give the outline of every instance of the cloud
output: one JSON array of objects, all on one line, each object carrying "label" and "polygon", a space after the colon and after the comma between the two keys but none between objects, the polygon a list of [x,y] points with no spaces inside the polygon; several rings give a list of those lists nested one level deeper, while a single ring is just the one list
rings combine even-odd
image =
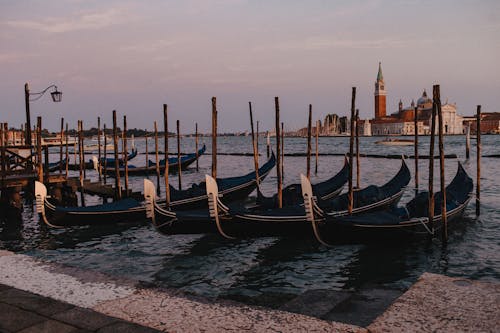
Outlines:
[{"label": "cloud", "polygon": [[28,29],[53,33],[60,33],[84,30],[95,30],[100,29],[114,25],[121,24],[134,20],[135,16],[124,9],[112,8],[107,10],[101,11],[83,13],[69,18],[49,18],[38,20],[16,20],[6,21],[5,24],[10,27],[17,28]]}]

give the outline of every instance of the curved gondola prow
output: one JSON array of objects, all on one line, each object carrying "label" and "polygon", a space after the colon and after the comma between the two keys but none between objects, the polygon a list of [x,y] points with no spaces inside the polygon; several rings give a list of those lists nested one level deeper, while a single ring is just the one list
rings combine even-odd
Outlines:
[{"label": "curved gondola prow", "polygon": [[155,185],[150,180],[146,179],[144,179],[144,198],[145,206],[146,218],[151,219],[153,224],[156,224],[155,217],[155,211],[154,207],[156,199],[156,192]]},{"label": "curved gondola prow", "polygon": [[306,220],[311,224],[314,234],[317,240],[322,244],[326,246],[331,246],[323,240],[320,234],[318,224],[315,218],[314,213],[315,208],[314,207],[315,204],[312,190],[312,186],[309,180],[305,175],[301,174],[300,176],[301,180],[301,186],[305,212],[306,216]]},{"label": "curved gondola prow", "polygon": [[221,235],[225,238],[230,239],[235,239],[235,237],[230,236],[226,234],[222,228],[219,215],[218,208],[218,188],[216,180],[210,176],[206,174],[206,190],[208,201],[209,213],[212,220],[216,223],[217,229]]},{"label": "curved gondola prow", "polygon": [[47,198],[47,190],[46,186],[42,183],[38,181],[35,181],[35,189],[36,209],[37,213],[41,216],[44,223],[51,227],[57,228],[61,228],[61,226],[54,225],[49,222],[47,217],[46,214],[45,206]]}]

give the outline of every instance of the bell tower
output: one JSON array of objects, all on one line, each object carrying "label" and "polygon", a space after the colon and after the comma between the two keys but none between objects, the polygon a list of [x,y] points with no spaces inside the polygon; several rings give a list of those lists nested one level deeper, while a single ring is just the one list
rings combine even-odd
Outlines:
[{"label": "bell tower", "polygon": [[379,67],[378,71],[377,80],[375,83],[375,90],[374,94],[375,98],[375,119],[380,119],[386,116],[386,94],[385,85],[382,73],[381,64],[379,61]]}]

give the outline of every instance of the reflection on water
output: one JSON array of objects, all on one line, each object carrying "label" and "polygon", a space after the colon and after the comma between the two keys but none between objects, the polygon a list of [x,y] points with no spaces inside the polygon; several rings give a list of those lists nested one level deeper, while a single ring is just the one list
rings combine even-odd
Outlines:
[{"label": "reflection on water", "polygon": [[[86,227],[51,229],[40,223],[30,202],[25,203],[22,219],[11,219],[0,225],[0,248],[19,252],[57,262],[155,283],[162,286],[179,288],[185,292],[211,297],[223,297],[255,304],[277,306],[296,295],[311,289],[355,290],[369,286],[374,286],[404,289],[414,282],[420,274],[426,271],[486,280],[500,280],[499,238],[500,232],[497,223],[500,219],[498,205],[500,201],[500,163],[495,159],[484,158],[482,168],[482,216],[475,218],[473,203],[469,205],[463,219],[451,230],[448,244],[444,246],[437,240],[424,239],[401,243],[339,245],[332,248],[321,247],[314,239],[292,238],[266,238],[229,241],[215,235],[177,235],[168,237],[158,234],[151,225]],[[361,185],[383,184],[396,173],[400,165],[399,160],[361,158]],[[253,158],[246,156],[218,156],[220,177],[239,175],[253,169]],[[313,183],[325,179],[343,167],[343,156],[320,156],[318,174],[312,176]],[[391,147],[374,145],[375,138],[361,138],[361,152],[373,154],[413,154],[413,147]],[[207,143],[207,155],[200,158],[200,172],[192,168],[182,176],[183,187],[201,181],[210,170],[210,145]],[[297,182],[299,173],[306,170],[306,157],[286,157],[285,162],[285,185]],[[219,150],[231,153],[251,152],[249,137],[230,137],[219,140]],[[320,138],[321,153],[343,153],[347,151],[348,138]],[[448,153],[457,153],[461,162],[465,153],[463,136],[446,137],[445,147]],[[306,147],[305,139],[294,138],[285,140],[285,150],[289,153],[304,152]],[[483,149],[485,154],[498,153],[497,136],[484,136]],[[264,194],[272,194],[275,190],[276,175],[274,170],[261,186]],[[427,187],[428,160],[419,162],[420,190]],[[456,159],[446,159],[446,179],[450,181],[456,171]],[[468,173],[475,179],[475,159],[462,162]],[[414,184],[413,179],[402,199],[402,203],[412,199]],[[194,150],[193,139],[183,139],[182,151]],[[141,190],[142,178],[133,178],[129,182],[134,189]],[[139,166],[145,164],[145,154],[140,154],[131,163]],[[422,155],[429,141],[424,136],[419,142]],[[135,139],[140,153],[145,150],[144,141]],[[100,198],[88,196],[86,204],[99,203]],[[259,151],[265,153],[264,141],[261,137]],[[439,176],[436,171],[435,187],[439,187]],[[414,163],[411,159],[408,163],[413,175]],[[177,184],[176,176],[172,176],[171,184]],[[88,175],[95,178],[93,171],[89,171]],[[259,161],[264,162],[266,156],[261,156]],[[175,150],[173,141],[171,149]]]}]

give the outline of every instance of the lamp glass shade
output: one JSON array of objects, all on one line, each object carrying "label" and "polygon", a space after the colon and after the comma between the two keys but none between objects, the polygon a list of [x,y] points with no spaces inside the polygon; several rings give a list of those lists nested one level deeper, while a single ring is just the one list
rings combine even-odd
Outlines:
[{"label": "lamp glass shade", "polygon": [[51,93],[51,95],[53,102],[61,102],[62,98],[62,92],[58,91],[57,92],[57,88],[55,91]]}]

